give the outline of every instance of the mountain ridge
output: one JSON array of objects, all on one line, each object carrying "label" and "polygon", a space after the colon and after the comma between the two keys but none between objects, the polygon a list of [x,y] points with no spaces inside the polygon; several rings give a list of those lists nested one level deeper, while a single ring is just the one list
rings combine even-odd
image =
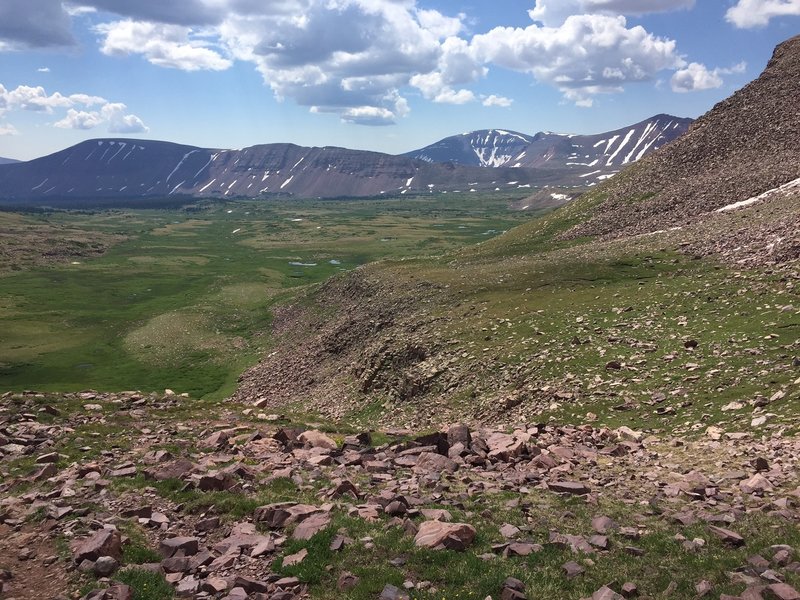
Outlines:
[{"label": "mountain ridge", "polygon": [[603,175],[615,173],[625,166],[637,161],[645,155],[682,135],[686,131],[693,120],[665,114],[659,114],[634,124],[601,134],[564,134],[549,132],[539,132],[533,135],[502,129],[479,130],[445,138],[421,149],[408,152],[406,156],[430,162],[451,162],[473,166],[492,167],[511,166],[517,168],[525,167],[546,168],[556,165],[564,165],[578,171],[599,167],[597,171],[588,175],[601,175],[596,180],[603,181]]},{"label": "mountain ridge", "polygon": [[[530,136],[504,130],[488,130],[516,140],[537,153],[524,163],[501,160],[496,151],[480,164],[461,164],[451,161],[438,161],[330,146],[305,147],[289,143],[260,144],[237,150],[198,147],[165,141],[122,138],[91,139],[43,157],[26,162],[0,166],[0,199],[6,203],[29,203],[100,198],[205,197],[231,198],[238,197],[365,197],[444,192],[480,192],[547,187],[588,187],[612,176],[619,170],[619,161],[607,160],[596,169],[601,159],[620,155],[628,140],[642,141],[657,130],[659,134],[641,146],[644,153],[652,150],[661,133],[649,120],[624,129],[625,136],[612,132],[595,136],[569,136],[543,133]],[[579,145],[607,143],[603,152],[585,152],[578,156]],[[674,135],[681,133],[684,127],[679,123],[671,130]]]}]

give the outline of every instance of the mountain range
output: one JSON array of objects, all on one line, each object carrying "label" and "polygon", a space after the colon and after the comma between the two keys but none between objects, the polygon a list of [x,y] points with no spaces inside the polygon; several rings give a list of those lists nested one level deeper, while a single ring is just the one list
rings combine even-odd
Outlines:
[{"label": "mountain range", "polygon": [[0,165],[0,200],[7,204],[69,201],[77,199],[119,199],[169,197],[322,197],[362,197],[443,192],[495,191],[546,187],[588,187],[607,179],[626,166],[686,132],[692,120],[660,115],[626,128],[598,135],[573,135],[541,133],[532,136],[501,130],[485,130],[448,138],[430,146],[401,156],[334,147],[303,147],[292,144],[264,144],[237,150],[208,149],[159,141],[124,139],[100,139],[86,141],[51,155],[21,163]]},{"label": "mountain range", "polygon": [[13,163],[21,162],[14,159],[0,157],[0,165],[11,164],[15,164]]}]

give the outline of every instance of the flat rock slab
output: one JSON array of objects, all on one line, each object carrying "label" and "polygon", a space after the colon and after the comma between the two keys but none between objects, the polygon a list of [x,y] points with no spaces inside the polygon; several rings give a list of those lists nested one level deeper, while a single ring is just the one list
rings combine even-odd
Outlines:
[{"label": "flat rock slab", "polygon": [[462,523],[446,523],[439,521],[425,521],[419,527],[418,533],[415,537],[415,546],[438,549],[444,549],[444,548],[461,550],[472,544],[476,535],[476,529],[470,525]]},{"label": "flat rock slab", "polygon": [[579,482],[560,481],[558,482],[551,482],[547,484],[549,489],[556,492],[577,495],[585,495],[590,493],[590,489],[584,484]]},{"label": "flat rock slab", "polygon": [[324,529],[331,523],[331,516],[327,513],[317,513],[307,518],[297,525],[292,535],[292,539],[303,540],[309,540],[316,534]]},{"label": "flat rock slab", "polygon": [[724,544],[735,547],[741,546],[745,544],[745,540],[738,534],[730,530],[712,525],[713,526],[709,526],[710,531],[720,538]]}]

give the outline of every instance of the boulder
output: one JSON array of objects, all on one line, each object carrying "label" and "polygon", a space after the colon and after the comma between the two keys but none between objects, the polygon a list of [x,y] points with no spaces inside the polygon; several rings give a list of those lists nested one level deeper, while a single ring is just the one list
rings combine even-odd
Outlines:
[{"label": "boulder", "polygon": [[297,439],[307,447],[318,448],[323,448],[333,450],[337,448],[337,445],[335,441],[320,431],[316,430],[309,430],[300,434]]},{"label": "boulder", "polygon": [[110,556],[118,561],[122,559],[121,542],[121,536],[118,530],[112,529],[102,529],[97,531],[91,536],[77,543],[73,550],[73,557],[76,564],[80,564],[83,560],[95,561],[102,556]]},{"label": "boulder", "polygon": [[420,454],[414,467],[414,472],[423,472],[427,471],[440,472],[454,472],[458,469],[458,464],[447,457],[436,453],[427,452]]},{"label": "boulder", "polygon": [[262,506],[255,509],[254,516],[254,521],[264,523],[271,528],[281,528],[293,523],[302,521],[314,514],[322,512],[320,508],[315,507],[315,506],[286,502]]},{"label": "boulder", "polygon": [[476,529],[470,525],[461,523],[447,523],[440,521],[425,521],[419,527],[418,533],[415,537],[415,546],[422,547],[440,549],[444,548],[458,550],[462,550],[472,544],[476,535]]}]

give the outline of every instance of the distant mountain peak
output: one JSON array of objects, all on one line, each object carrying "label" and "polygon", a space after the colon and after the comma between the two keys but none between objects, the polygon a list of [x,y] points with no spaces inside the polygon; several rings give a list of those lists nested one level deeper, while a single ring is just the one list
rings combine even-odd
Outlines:
[{"label": "distant mountain peak", "polygon": [[491,129],[479,130],[445,138],[426,147],[406,154],[412,158],[432,163],[451,163],[484,167],[541,168],[566,168],[576,171],[586,171],[581,177],[587,178],[586,184],[596,183],[619,171],[622,167],[637,160],[681,135],[687,130],[691,120],[664,114],[659,114],[623,129],[595,135],[584,135],[549,132],[541,132],[531,135],[503,129]]}]

